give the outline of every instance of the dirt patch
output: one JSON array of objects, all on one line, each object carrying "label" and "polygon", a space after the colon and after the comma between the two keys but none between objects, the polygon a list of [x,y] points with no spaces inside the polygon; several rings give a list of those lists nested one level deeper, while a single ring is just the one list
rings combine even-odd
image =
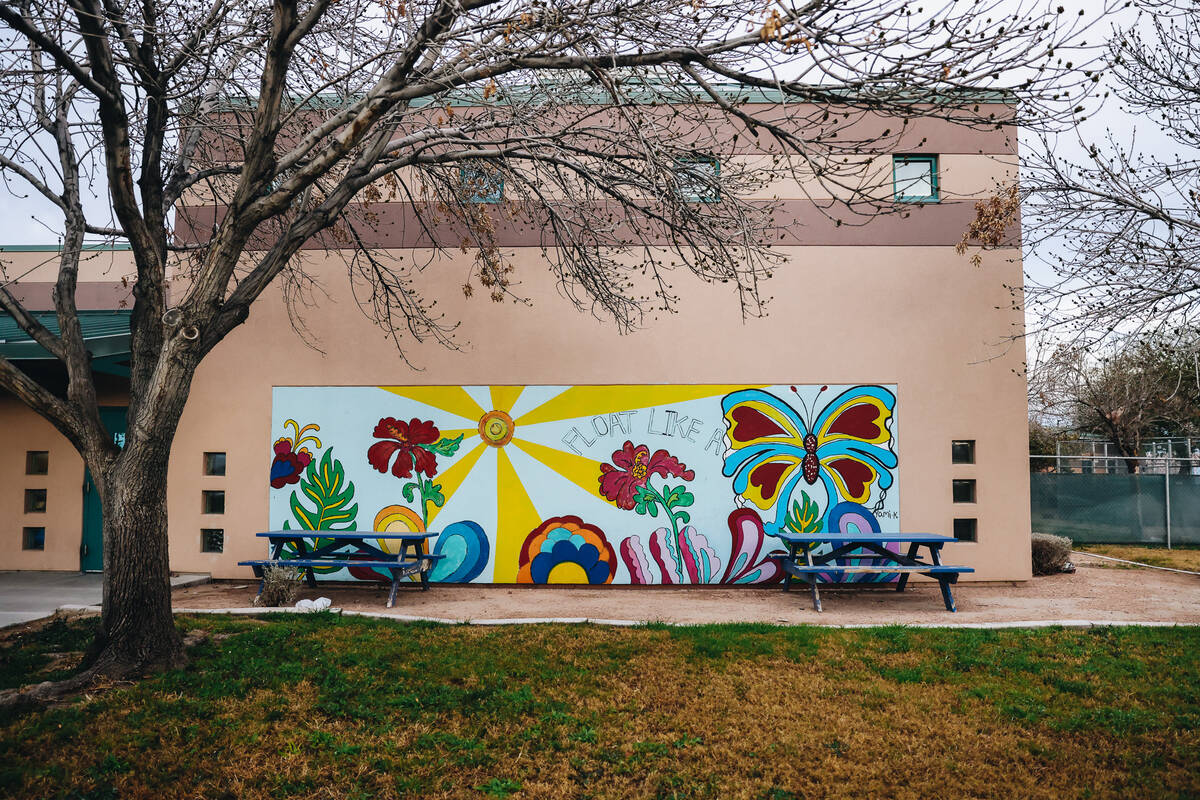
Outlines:
[{"label": "dirt patch", "polygon": [[[1066,620],[1178,622],[1200,623],[1200,577],[1142,569],[1119,570],[1095,568],[1099,560],[1081,557],[1078,572],[1018,582],[959,584],[953,589],[958,608],[956,615],[945,611],[936,583],[921,581],[900,594],[891,589],[822,590],[825,612],[813,611],[809,593],[800,586],[785,594],[778,586],[769,588],[525,587],[507,586],[435,585],[425,592],[404,586],[393,609],[386,609],[387,585],[329,585],[301,591],[300,598],[329,597],[336,608],[468,621],[532,618],[580,618],[689,623],[744,622],[846,624],[895,624],[1009,622]],[[258,584],[244,580],[213,583],[174,590],[173,601],[177,609],[249,607]]]}]

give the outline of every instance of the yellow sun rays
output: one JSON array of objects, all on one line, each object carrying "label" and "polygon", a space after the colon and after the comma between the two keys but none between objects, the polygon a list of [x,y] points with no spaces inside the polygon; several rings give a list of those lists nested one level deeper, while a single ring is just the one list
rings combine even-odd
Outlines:
[{"label": "yellow sun rays", "polygon": [[614,412],[655,407],[725,394],[747,387],[743,386],[709,385],[590,385],[572,387],[527,412],[514,421],[517,426],[527,425],[600,415]]},{"label": "yellow sun rays", "polygon": [[[746,387],[742,385],[596,385],[570,387],[530,409],[512,423],[517,436],[508,443],[595,498],[604,499],[599,493],[600,461],[519,437],[520,427],[656,407],[722,395]],[[543,520],[504,445],[497,447],[496,491],[497,526],[493,559],[493,583],[513,583],[517,578],[520,549],[526,538]],[[462,386],[393,386],[385,390],[469,420],[479,420],[488,412]],[[449,498],[471,474],[490,443],[482,440],[438,477],[444,495]],[[526,386],[487,386],[493,410],[510,413]],[[462,434],[466,444],[479,435],[478,428],[444,429],[441,435],[452,438]],[[430,523],[441,509],[430,508]]]},{"label": "yellow sun rays", "polygon": [[497,490],[498,520],[494,560],[493,583],[515,583],[519,567],[520,548],[529,534],[540,524],[542,520],[512,463],[502,447],[497,452]]}]

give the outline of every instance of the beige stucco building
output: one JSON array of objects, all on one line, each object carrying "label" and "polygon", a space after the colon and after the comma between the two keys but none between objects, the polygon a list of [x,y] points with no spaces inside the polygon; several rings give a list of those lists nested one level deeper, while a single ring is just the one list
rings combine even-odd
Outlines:
[{"label": "beige stucco building", "polygon": [[[304,264],[318,284],[302,311],[305,339],[298,335],[277,287],[255,305],[248,319],[201,364],[179,429],[168,479],[171,569],[245,579],[252,573],[236,562],[265,554],[258,531],[304,526],[295,502],[312,509],[305,474],[328,454],[355,492],[340,505],[342,528],[442,527],[475,522],[485,551],[459,555],[477,560],[474,581],[528,580],[522,549],[544,521],[573,516],[608,545],[600,549],[612,582],[659,583],[671,574],[670,554],[645,555],[669,521],[672,541],[706,554],[707,564],[682,582],[733,582],[736,553],[723,519],[733,508],[750,507],[761,516],[768,539],[810,501],[826,525],[840,503],[884,530],[954,534],[962,541],[945,549],[945,562],[973,566],[975,580],[1026,579],[1030,575],[1024,348],[1009,341],[1022,325],[1020,250],[988,250],[978,268],[953,249],[974,215],[974,201],[1015,177],[1015,133],[924,121],[896,151],[870,155],[881,172],[927,163],[935,179],[930,197],[864,224],[836,224],[820,207],[819,188],[778,180],[761,191],[783,200],[785,262],[764,285],[767,316],[745,319],[730,288],[677,272],[678,313],[664,314],[627,335],[566,301],[528,231],[501,229],[496,238],[515,266],[515,288],[527,303],[464,297],[461,286],[472,257],[457,250],[431,256],[406,229],[402,204],[382,204],[379,248],[425,266],[413,276],[447,321],[462,321],[452,335],[458,349],[409,341],[401,358],[394,343],[362,313],[342,258],[309,250]],[[9,395],[0,398],[6,454],[0,461],[0,569],[74,570],[100,567],[101,539],[81,460],[55,430]],[[124,406],[119,326],[134,270],[127,250],[95,250],[84,260],[79,306],[93,310],[89,331],[107,348],[97,355],[105,405]],[[653,479],[664,492],[677,483],[695,495],[690,521],[641,514],[605,493],[604,474],[621,470],[625,443],[665,453],[683,466]],[[437,425],[435,442],[449,441],[428,478],[443,493],[442,504],[405,497],[405,476],[375,446],[390,441],[377,427],[388,420]],[[51,247],[0,251],[6,277],[31,308],[48,308],[57,255]],[[786,428],[771,452],[754,458],[733,433],[738,406],[763,408]],[[837,434],[835,400],[871,408],[873,433]],[[811,482],[799,472],[806,430],[791,430],[797,419],[812,431],[822,464]],[[489,440],[482,417],[499,410],[504,421],[506,441]]]}]

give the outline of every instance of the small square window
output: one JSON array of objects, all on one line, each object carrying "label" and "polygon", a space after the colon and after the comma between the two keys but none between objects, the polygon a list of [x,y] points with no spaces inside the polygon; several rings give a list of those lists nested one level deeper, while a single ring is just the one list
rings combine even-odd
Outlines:
[{"label": "small square window", "polygon": [[673,175],[678,195],[687,202],[710,203],[719,202],[720,194],[717,184],[720,173],[720,163],[716,158],[708,156],[695,156],[675,159]]},{"label": "small square window", "polygon": [[894,199],[898,202],[939,202],[938,157],[935,155],[895,155],[893,159],[893,177]]},{"label": "small square window", "polygon": [[222,452],[206,452],[204,455],[204,474],[211,476],[224,476],[226,473],[226,453]]},{"label": "small square window", "polygon": [[48,451],[27,451],[26,456],[26,465],[25,474],[30,475],[48,475]]},{"label": "small square window", "polygon": [[953,535],[956,540],[966,542],[977,542],[977,519],[973,518],[955,518],[953,521]]},{"label": "small square window", "polygon": [[962,479],[956,479],[952,481],[952,494],[954,503],[976,503],[976,481],[973,479],[960,480]]},{"label": "small square window", "polygon": [[22,549],[27,550],[44,550],[45,538],[45,527],[24,527],[22,533]]},{"label": "small square window", "polygon": [[495,167],[469,166],[460,167],[459,176],[459,190],[463,202],[493,204],[501,202],[503,198],[504,182],[503,176]]},{"label": "small square window", "polygon": [[218,491],[204,490],[202,493],[202,513],[207,514],[223,514],[225,511],[225,491]]},{"label": "small square window", "polygon": [[47,489],[26,489],[24,493],[24,509],[25,513],[45,513],[47,505]]},{"label": "small square window", "polygon": [[954,440],[952,443],[952,463],[957,464],[974,464],[976,459],[975,454],[975,440]]},{"label": "small square window", "polygon": [[219,553],[223,552],[224,535],[224,529],[201,529],[201,551],[208,553]]}]

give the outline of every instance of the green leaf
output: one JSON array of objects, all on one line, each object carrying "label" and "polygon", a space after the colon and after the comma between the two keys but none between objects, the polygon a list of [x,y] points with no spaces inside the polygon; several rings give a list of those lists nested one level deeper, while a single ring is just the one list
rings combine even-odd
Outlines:
[{"label": "green leaf", "polygon": [[464,433],[452,439],[446,438],[442,438],[432,445],[421,445],[422,448],[439,455],[446,456],[453,456],[459,448],[464,437]]},{"label": "green leaf", "polygon": [[290,500],[290,507],[302,530],[354,530],[358,504],[350,504],[354,496],[354,484],[346,481],[344,468],[341,462],[332,457],[332,447],[325,451],[319,462],[315,459],[310,462],[300,482],[300,489],[312,505],[306,505],[297,492],[293,491]]},{"label": "green leaf", "polygon": [[653,517],[657,517],[659,497],[651,490],[644,486],[638,486],[634,498],[636,504],[634,510],[639,514],[643,515],[648,514]]},{"label": "green leaf", "polygon": [[685,511],[680,511],[673,514],[673,518],[684,524],[689,523],[691,518],[689,513]]},{"label": "green leaf", "polygon": [[685,486],[681,485],[674,488],[667,487],[665,498],[666,505],[668,509],[679,507],[685,507],[693,505],[694,501],[694,495],[686,490]]},{"label": "green leaf", "polygon": [[441,484],[433,484],[430,480],[423,489],[427,490],[427,494],[424,490],[422,494],[424,501],[431,502],[437,507],[442,507],[445,502],[445,498],[441,490]]},{"label": "green leaf", "polygon": [[407,502],[414,502],[414,492],[418,489],[424,489],[417,482],[410,482],[403,485],[402,493]]}]

